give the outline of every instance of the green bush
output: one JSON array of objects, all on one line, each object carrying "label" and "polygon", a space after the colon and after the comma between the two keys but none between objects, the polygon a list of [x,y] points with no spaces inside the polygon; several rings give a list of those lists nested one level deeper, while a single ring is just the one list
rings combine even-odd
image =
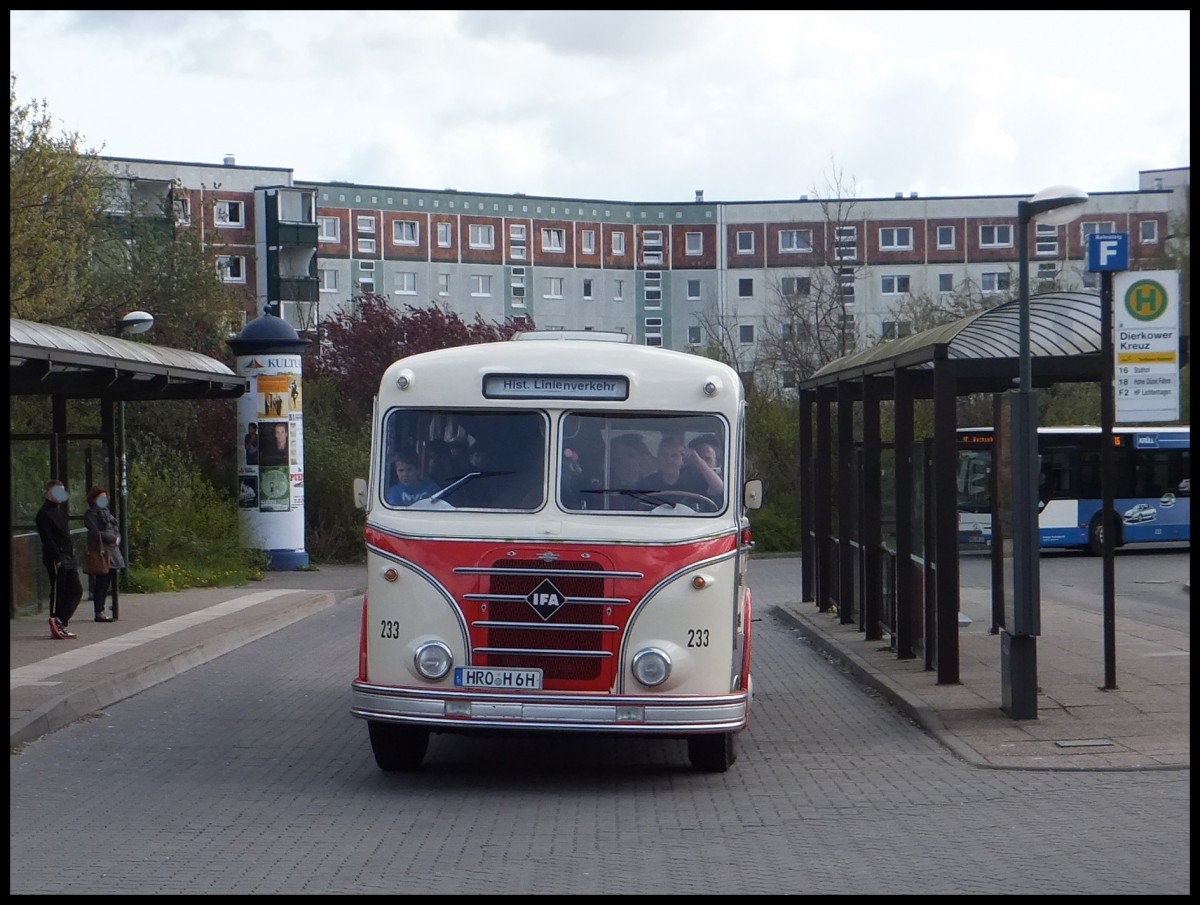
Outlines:
[{"label": "green bush", "polygon": [[370,436],[370,425],[367,418],[346,424],[335,416],[341,414],[337,387],[327,379],[315,379],[305,384],[305,428],[304,439],[306,552],[317,561],[333,563],[365,563],[365,547],[363,537],[365,513],[353,504],[353,480],[368,477]]},{"label": "green bush", "polygon": [[262,577],[266,555],[242,547],[240,516],[231,493],[220,493],[201,476],[196,464],[185,454],[168,448],[151,438],[143,438],[131,455],[130,468],[128,540],[130,564],[124,575],[123,588],[135,592],[156,592],[208,586],[234,586]]}]

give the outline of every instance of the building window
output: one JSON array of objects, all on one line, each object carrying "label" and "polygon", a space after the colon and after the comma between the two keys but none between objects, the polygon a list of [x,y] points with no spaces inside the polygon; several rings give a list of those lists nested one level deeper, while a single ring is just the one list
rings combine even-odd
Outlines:
[{"label": "building window", "polygon": [[754,325],[748,324],[738,325],[738,330],[739,342],[742,344],[750,344],[754,342]]},{"label": "building window", "polygon": [[490,297],[492,293],[491,290],[491,276],[482,274],[474,274],[471,278],[471,297]]},{"label": "building window", "polygon": [[663,319],[659,317],[649,317],[644,320],[646,339],[645,344],[651,346],[662,346],[663,342],[662,333]]},{"label": "building window", "polygon": [[645,303],[647,308],[660,308],[662,303],[662,271],[648,271],[645,273],[644,290]]},{"label": "building window", "polygon": [[938,273],[938,291],[942,293],[947,293],[952,292],[954,287],[953,274],[949,273]]},{"label": "building window", "polygon": [[811,277],[783,277],[781,281],[782,294],[786,297],[810,296],[811,292]]},{"label": "building window", "polygon": [[645,230],[642,235],[642,243],[644,248],[656,248],[661,249],[663,246],[663,234],[661,230]]},{"label": "building window", "polygon": [[913,249],[912,232],[911,227],[897,227],[893,228],[880,228],[879,233],[879,243],[881,251],[890,251],[909,250]]},{"label": "building window", "polygon": [[376,251],[376,240],[372,238],[357,238],[357,249],[359,253],[366,254],[374,254]]},{"label": "building window", "polygon": [[703,255],[703,234],[699,232],[687,232],[685,235],[685,254],[691,256]]},{"label": "building window", "polygon": [[448,296],[450,293],[450,283],[451,275],[448,273],[438,273],[438,294],[441,296]]},{"label": "building window", "polygon": [[525,268],[521,267],[512,269],[510,280],[511,293],[514,305],[523,307],[526,293],[525,276]]},{"label": "building window", "polygon": [[889,340],[909,335],[912,333],[912,324],[908,321],[883,321],[882,328],[882,339]]},{"label": "building window", "polygon": [[738,281],[738,294],[739,298],[753,298],[753,278],[740,278]]},{"label": "building window", "polygon": [[857,239],[857,226],[837,226],[835,229],[835,241],[840,244],[856,243]]},{"label": "building window", "polygon": [[909,293],[910,289],[910,277],[907,275],[885,275],[881,277],[881,292],[886,295],[905,294]]},{"label": "building window", "polygon": [[[494,226],[485,224],[470,224],[469,229],[469,244],[471,248],[478,249],[490,249],[494,248]],[[486,294],[491,295],[490,291]]]},{"label": "building window", "polygon": [[614,295],[613,297],[614,301],[624,301],[624,296],[623,289],[625,280],[621,279],[614,279]]},{"label": "building window", "polygon": [[216,225],[220,227],[242,227],[244,223],[244,206],[242,201],[217,201],[214,210],[214,217]]},{"label": "building window", "polygon": [[1094,290],[1099,289],[1099,272],[1085,271],[1082,275],[1082,281],[1085,289]]},{"label": "building window", "polygon": [[541,247],[543,252],[552,253],[561,253],[565,251],[565,233],[563,229],[549,228],[543,228],[541,231]]},{"label": "building window", "polygon": [[228,283],[245,283],[245,258],[241,256],[221,256],[216,259],[218,272],[223,282]]},{"label": "building window", "polygon": [[375,288],[375,282],[373,276],[361,276],[358,282],[360,294],[374,294]]},{"label": "building window", "polygon": [[336,217],[322,216],[317,218],[318,232],[318,240],[322,242],[338,242],[340,239],[340,220]]},{"label": "building window", "polygon": [[783,381],[783,389],[795,389],[798,385],[798,373],[794,370],[789,370],[784,372]]},{"label": "building window", "polygon": [[375,269],[375,262],[371,261],[362,261],[359,265],[360,271],[365,272],[373,272]]},{"label": "building window", "polygon": [[687,299],[693,301],[701,299],[701,283],[699,279],[689,279],[687,282]]},{"label": "building window", "polygon": [[173,208],[175,220],[178,225],[186,226],[190,224],[191,220],[191,211],[190,198],[185,196],[173,199]]},{"label": "building window", "polygon": [[563,277],[546,277],[546,287],[545,298],[549,298],[558,299],[563,298]]},{"label": "building window", "polygon": [[527,239],[527,228],[525,223],[512,223],[509,227],[509,236],[511,242],[525,243]]},{"label": "building window", "polygon": [[812,229],[794,229],[792,230],[781,230],[779,236],[779,252],[784,253],[807,253],[812,251]]},{"label": "building window", "polygon": [[986,293],[1008,291],[1010,284],[1010,274],[1006,271],[1001,272],[985,272],[981,274],[981,283],[982,291]]},{"label": "building window", "polygon": [[394,244],[403,245],[417,245],[419,241],[419,224],[415,221],[395,221],[393,224],[393,240]]},{"label": "building window", "polygon": [[850,267],[840,267],[838,270],[838,286],[843,300],[852,299],[855,294],[855,283],[856,277],[854,268]]},{"label": "building window", "polygon": [[593,297],[593,282],[592,278],[583,278],[583,298],[590,301]]},{"label": "building window", "polygon": [[1114,221],[1090,221],[1081,223],[1081,235],[1083,244],[1086,248],[1088,237],[1094,233],[1112,233],[1116,231],[1116,225]]},{"label": "building window", "polygon": [[396,272],[395,293],[403,295],[416,295],[417,291],[417,286],[416,284],[417,276],[415,272]]},{"label": "building window", "polygon": [[1041,256],[1056,256],[1058,252],[1058,226],[1037,223],[1035,237],[1035,254]]},{"label": "building window", "polygon": [[951,250],[955,248],[955,226],[938,226],[936,234],[936,242],[938,250]]},{"label": "building window", "polygon": [[446,248],[452,247],[453,241],[452,224],[449,222],[437,222],[437,243],[439,247]]},{"label": "building window", "polygon": [[1058,268],[1056,263],[1052,262],[1042,262],[1037,265],[1036,278],[1039,290],[1045,291],[1051,289],[1057,280],[1058,276]]},{"label": "building window", "polygon": [[979,227],[979,243],[981,248],[1008,248],[1013,246],[1013,239],[1012,226],[1008,224],[1001,224],[997,225],[983,225]]},{"label": "building window", "polygon": [[358,216],[356,220],[357,226],[358,233],[374,234],[376,230],[376,224],[374,216]]},{"label": "building window", "polygon": [[736,253],[740,255],[745,254],[753,254],[755,249],[755,237],[753,231],[738,231],[736,234]]},{"label": "building window", "polygon": [[592,255],[596,253],[596,234],[594,230],[590,229],[581,230],[581,248],[583,254]]},{"label": "building window", "polygon": [[318,270],[319,284],[320,291],[325,292],[336,292],[338,288],[337,271],[332,269],[322,268]]},{"label": "building window", "polygon": [[1139,233],[1139,240],[1141,244],[1158,244],[1158,222],[1154,220],[1143,220],[1138,223]]},{"label": "building window", "polygon": [[689,345],[698,345],[701,343],[702,339],[701,327],[697,325],[692,325],[687,327],[687,341]]},{"label": "building window", "polygon": [[847,260],[855,260],[857,257],[857,248],[853,244],[846,246],[836,246],[834,250],[835,259],[840,261]]},{"label": "building window", "polygon": [[618,231],[611,234],[611,253],[615,256],[622,256],[626,254],[625,233]]}]

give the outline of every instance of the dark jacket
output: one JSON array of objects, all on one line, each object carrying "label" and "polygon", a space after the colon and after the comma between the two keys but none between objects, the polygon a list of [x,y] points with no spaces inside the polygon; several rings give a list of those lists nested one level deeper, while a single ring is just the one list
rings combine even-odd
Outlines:
[{"label": "dark jacket", "polygon": [[119,542],[120,538],[118,521],[111,511],[92,504],[84,516],[84,524],[87,530],[87,549],[91,552],[106,550],[109,555],[110,569],[124,567],[125,563],[120,551]]},{"label": "dark jacket", "polygon": [[35,517],[35,522],[42,545],[42,554],[44,565],[51,566],[57,564],[67,568],[76,568],[76,562],[66,514],[61,505],[47,500],[39,510]]}]

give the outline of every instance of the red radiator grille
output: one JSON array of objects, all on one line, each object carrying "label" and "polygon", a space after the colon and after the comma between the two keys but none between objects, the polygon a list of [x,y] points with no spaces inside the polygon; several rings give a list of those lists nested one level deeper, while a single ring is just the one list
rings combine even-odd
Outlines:
[{"label": "red radiator grille", "polygon": [[[505,559],[492,564],[492,568],[500,570],[529,570],[537,574],[490,575],[486,592],[491,595],[520,596],[520,600],[492,600],[488,605],[486,622],[525,623],[531,627],[486,627],[479,646],[521,651],[513,654],[487,654],[480,659],[480,664],[496,667],[541,668],[547,681],[596,683],[600,678],[609,683],[618,639],[617,631],[549,630],[538,627],[550,625],[615,625],[610,605],[599,603],[567,603],[544,621],[524,598],[549,577],[564,599],[605,597],[605,576],[600,563]],[[540,656],[539,651],[609,652],[607,657]],[[563,570],[597,572],[595,577],[559,575]]]}]

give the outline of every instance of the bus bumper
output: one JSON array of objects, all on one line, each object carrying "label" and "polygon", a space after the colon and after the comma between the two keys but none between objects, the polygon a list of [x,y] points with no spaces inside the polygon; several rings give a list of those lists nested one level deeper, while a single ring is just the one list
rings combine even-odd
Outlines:
[{"label": "bus bumper", "polygon": [[360,719],[424,726],[436,732],[470,732],[474,730],[539,730],[628,733],[667,736],[714,732],[740,731],[746,727],[750,695],[745,691],[714,697],[682,696],[621,696],[542,693],[536,696],[495,693],[432,691],[374,685],[357,681],[352,683],[352,715]]}]

